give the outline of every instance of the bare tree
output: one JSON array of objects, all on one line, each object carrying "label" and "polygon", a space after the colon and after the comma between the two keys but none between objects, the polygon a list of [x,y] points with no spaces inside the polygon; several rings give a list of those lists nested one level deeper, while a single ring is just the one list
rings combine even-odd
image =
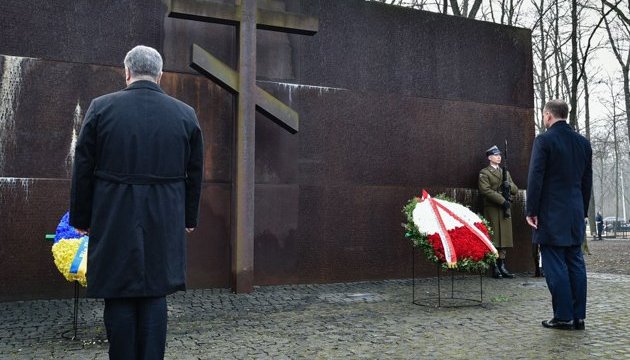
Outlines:
[{"label": "bare tree", "polygon": [[612,126],[612,141],[614,161],[614,185],[615,207],[615,217],[619,219],[619,200],[620,190],[619,186],[620,172],[620,165],[621,161],[620,150],[623,140],[628,138],[622,136],[619,132],[619,127],[618,123],[621,118],[619,110],[619,98],[622,93],[615,91],[614,82],[610,77],[606,83],[608,87],[609,93],[607,98],[602,101],[607,107],[610,122]]},{"label": "bare tree", "polygon": [[469,9],[470,1],[468,0],[461,0],[461,6],[459,0],[450,0],[451,10],[453,11],[453,15],[465,17],[470,18],[475,18],[478,11],[481,5],[482,0],[474,0]]},{"label": "bare tree", "polygon": [[[627,126],[628,136],[630,136],[630,73],[630,48],[629,44],[630,40],[630,20],[626,14],[630,13],[630,1],[627,2],[628,11],[624,11],[618,7],[622,4],[622,0],[613,4],[606,0],[602,0],[602,12],[611,48],[621,68],[623,80],[623,85],[625,105],[626,122]],[[608,16],[611,10],[616,14],[609,20]],[[604,10],[608,8],[608,13]],[[614,25],[617,20],[617,26]],[[613,29],[617,31],[614,34]]]},{"label": "bare tree", "polygon": [[384,3],[389,5],[393,5],[398,6],[407,7],[419,10],[425,10],[425,7],[433,5],[439,6],[439,0],[370,0],[372,1]]},{"label": "bare tree", "polygon": [[[591,204],[599,203],[599,208],[604,212],[604,204],[611,204],[615,186],[607,183],[613,180],[612,173],[624,171],[630,174],[630,167],[626,170],[626,162],[630,162],[630,146],[627,140],[630,133],[630,77],[630,0],[488,0],[371,0],[397,5],[471,18],[476,18],[506,25],[526,27],[532,29],[532,41],[535,108],[540,110],[549,99],[556,98],[566,99],[571,108],[569,123],[593,142],[598,148],[594,153],[594,167],[598,168],[601,183],[598,191],[593,193]],[[593,120],[592,98],[602,87],[601,75],[597,72],[597,63],[588,59],[602,49],[611,49],[620,65],[623,83],[623,100],[618,99],[617,104],[624,104],[614,113],[615,127],[611,126],[610,113],[603,118],[596,115]],[[544,131],[540,111],[534,111],[536,131],[540,133]],[[590,206],[589,217],[594,219],[595,206]],[[627,122],[623,129],[618,128],[619,120]],[[605,121],[609,126],[596,125]],[[615,149],[625,155],[614,154]],[[620,87],[621,80],[614,85]]]},{"label": "bare tree", "polygon": [[611,136],[611,132],[604,132],[591,139],[593,154],[593,175],[594,179],[593,189],[593,193],[597,193],[596,207],[603,212],[605,203],[604,202],[608,194],[607,187],[605,187],[605,180],[610,178],[608,173],[606,170],[606,162],[609,157],[611,144],[610,138]]},{"label": "bare tree", "polygon": [[[538,91],[535,92],[537,98],[539,99],[540,109],[542,109],[547,101],[547,84],[549,77],[549,72],[547,66],[548,61],[551,55],[548,53],[549,43],[549,37],[547,36],[546,17],[547,13],[551,10],[551,5],[545,4],[545,0],[539,0],[539,2],[531,1],[536,10],[536,15],[537,19],[534,24],[533,31],[533,52],[535,57],[539,60],[540,66],[534,66],[534,86]],[[542,133],[545,129],[542,118],[537,111],[535,116],[538,120],[536,123],[537,132]],[[538,28],[538,34],[535,33]]]}]

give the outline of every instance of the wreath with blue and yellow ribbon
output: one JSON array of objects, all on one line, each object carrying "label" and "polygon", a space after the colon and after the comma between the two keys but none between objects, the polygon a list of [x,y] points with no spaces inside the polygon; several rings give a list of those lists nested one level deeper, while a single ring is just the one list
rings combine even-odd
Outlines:
[{"label": "wreath with blue and yellow ribbon", "polygon": [[88,235],[82,235],[73,227],[69,223],[69,213],[67,212],[61,219],[56,231],[54,241],[52,248],[52,252],[55,264],[62,275],[69,281],[78,281],[83,287],[87,286],[87,280],[86,276],[87,270],[87,251],[89,239]]}]

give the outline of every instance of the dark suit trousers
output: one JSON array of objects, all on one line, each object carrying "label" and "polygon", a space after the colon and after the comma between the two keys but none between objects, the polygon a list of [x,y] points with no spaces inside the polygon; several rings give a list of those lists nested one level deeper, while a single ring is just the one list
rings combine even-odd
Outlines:
[{"label": "dark suit trousers", "polygon": [[165,297],[152,297],[148,298],[127,298],[105,299],[104,319],[109,345],[109,356],[111,360],[163,359],[165,350],[167,323],[167,306]]},{"label": "dark suit trousers", "polygon": [[566,321],[577,319],[584,319],[586,314],[586,306],[587,286],[586,271],[582,252],[581,245],[565,247],[541,245],[541,254],[543,267],[547,284],[552,297],[552,302],[554,317],[559,320]]}]

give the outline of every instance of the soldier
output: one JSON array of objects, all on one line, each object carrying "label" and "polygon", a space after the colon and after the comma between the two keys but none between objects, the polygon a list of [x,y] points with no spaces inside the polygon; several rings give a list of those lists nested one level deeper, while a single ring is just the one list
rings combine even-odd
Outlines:
[{"label": "soldier", "polygon": [[509,173],[507,171],[505,182],[503,178],[503,170],[500,166],[502,158],[500,149],[495,145],[486,151],[486,155],[489,161],[489,165],[480,171],[478,184],[480,193],[483,197],[484,201],[484,217],[488,220],[493,231],[493,242],[499,253],[499,258],[492,271],[493,278],[513,278],[514,274],[510,273],[506,267],[506,248],[513,248],[512,223],[510,212],[511,201],[502,195],[502,185],[509,187],[509,191],[511,195],[516,195],[518,188],[513,182]]}]

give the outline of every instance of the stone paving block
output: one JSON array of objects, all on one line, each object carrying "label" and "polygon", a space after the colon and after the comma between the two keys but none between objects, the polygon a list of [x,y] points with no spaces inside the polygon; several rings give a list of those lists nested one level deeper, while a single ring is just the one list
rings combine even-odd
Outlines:
[{"label": "stone paving block", "polygon": [[[478,306],[441,308],[411,304],[412,280],[399,280],[319,285],[294,285],[260,287],[250,294],[232,294],[225,289],[195,290],[168,296],[169,318],[166,359],[468,359],[630,359],[630,344],[626,328],[630,318],[627,296],[630,291],[630,274],[610,274],[589,272],[586,331],[559,331],[542,328],[540,322],[551,317],[550,297],[544,280],[521,274],[515,279],[483,279],[484,302]],[[73,341],[62,338],[60,333],[72,331],[72,299],[0,303],[0,359],[107,359],[107,345],[102,319],[102,300],[80,299],[78,340]],[[435,277],[418,280],[424,288],[436,287]]]}]

